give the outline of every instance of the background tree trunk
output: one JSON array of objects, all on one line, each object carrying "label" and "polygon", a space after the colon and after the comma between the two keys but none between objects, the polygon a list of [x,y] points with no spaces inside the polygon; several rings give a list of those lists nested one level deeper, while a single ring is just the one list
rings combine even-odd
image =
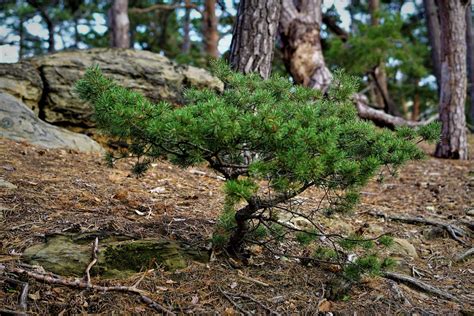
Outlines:
[{"label": "background tree trunk", "polygon": [[253,0],[241,0],[239,4],[236,21],[234,25],[229,60],[233,69],[244,73],[257,72],[262,78],[267,79],[271,72],[271,65],[273,57],[273,52],[280,16],[280,12],[281,4],[280,0],[269,0],[265,1]]},{"label": "background tree trunk", "polygon": [[474,42],[473,33],[472,12],[471,7],[472,6],[468,5],[466,11],[466,33],[467,55],[467,60],[468,82],[468,92],[470,96],[470,103],[468,113],[470,120],[471,125],[474,126],[474,55],[473,57],[474,51]]},{"label": "background tree trunk", "polygon": [[111,47],[120,48],[130,48],[130,36],[129,31],[130,27],[130,23],[128,15],[128,0],[114,0],[111,8],[109,14],[109,18],[111,37]]},{"label": "background tree trunk", "polygon": [[203,14],[203,26],[204,44],[204,48],[207,55],[215,58],[219,57],[218,46],[219,39],[218,28],[218,20],[216,14],[216,0],[205,0],[205,8]]},{"label": "background tree trunk", "polygon": [[441,81],[439,113],[442,124],[442,131],[441,140],[436,149],[435,156],[443,158],[467,159],[468,157],[466,134],[465,109],[467,83],[466,82],[466,6],[461,0],[453,0],[451,1],[439,1],[439,8],[441,32]]},{"label": "background tree trunk", "polygon": [[190,39],[190,22],[191,22],[190,18],[191,8],[189,7],[191,4],[191,0],[185,0],[185,6],[186,6],[184,18],[183,29],[183,44],[182,42],[181,52],[184,54],[188,54],[190,51],[191,44]]},{"label": "background tree trunk", "polygon": [[[386,76],[385,61],[381,61],[374,69],[372,76],[372,80],[375,81],[374,89],[375,97],[375,102],[378,108],[383,108],[388,114],[400,116],[400,112],[390,97],[388,89],[387,74]],[[371,26],[378,26],[379,22],[380,0],[369,0],[369,10],[371,18]]]},{"label": "background tree trunk", "polygon": [[437,82],[438,87],[438,91],[440,91],[441,81],[441,59],[440,54],[441,40],[440,25],[438,11],[435,0],[423,0],[424,9],[428,32],[429,41],[431,48],[431,56],[434,72]]},{"label": "background tree trunk", "polygon": [[22,60],[24,55],[24,36],[25,38],[24,29],[24,18],[22,17],[20,17],[19,24],[19,60]]},{"label": "background tree trunk", "polygon": [[320,30],[322,19],[321,4],[322,0],[304,0],[300,1],[288,0],[282,0],[282,9],[280,23],[280,35],[282,43],[283,60],[287,69],[290,73],[297,84],[301,84],[305,86],[325,91],[327,90],[332,80],[332,76],[325,63],[320,40]]},{"label": "background tree trunk", "polygon": [[[47,26],[48,34],[48,52],[52,54],[55,50],[54,28],[55,26],[53,21],[47,11],[47,7],[44,7],[44,5],[41,1],[35,0],[27,0],[27,2],[39,12],[42,18],[45,22]],[[56,5],[57,3],[58,2],[54,1],[49,4],[52,6]]]}]

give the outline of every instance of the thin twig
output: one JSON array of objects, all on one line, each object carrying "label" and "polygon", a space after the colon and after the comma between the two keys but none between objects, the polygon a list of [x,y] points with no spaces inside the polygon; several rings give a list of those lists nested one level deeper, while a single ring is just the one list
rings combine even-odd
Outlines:
[{"label": "thin twig", "polygon": [[89,284],[82,279],[67,280],[62,278],[53,277],[48,275],[14,267],[8,268],[1,264],[0,265],[0,271],[4,270],[9,273],[21,274],[25,274],[29,277],[42,282],[52,284],[62,285],[64,286],[82,289],[90,289],[103,292],[110,292],[114,291],[116,292],[131,293],[139,295],[142,301],[147,304],[152,308],[159,312],[164,313],[168,315],[175,315],[174,313],[163,306],[154,301],[149,297],[147,296],[147,292],[133,287],[127,286],[109,286],[111,287]]},{"label": "thin twig", "polygon": [[154,269],[149,269],[151,270],[146,270],[139,279],[132,287],[133,288],[137,288],[139,285],[141,283],[148,273],[150,273],[154,271]]},{"label": "thin twig", "polygon": [[89,287],[93,286],[92,285],[90,276],[90,272],[91,268],[95,265],[97,261],[98,249],[98,238],[97,236],[92,244],[92,256],[91,254],[92,259],[85,271],[85,277],[84,275],[85,280]]},{"label": "thin twig", "polygon": [[238,293],[240,294],[231,294],[234,296],[248,299],[261,307],[266,310],[271,314],[269,315],[280,315],[279,313],[271,309],[267,306],[258,300],[249,295]]},{"label": "thin twig", "polygon": [[228,293],[224,291],[219,287],[217,287],[218,289],[221,293],[236,309],[242,313],[246,315],[251,315],[251,313],[247,311],[242,308],[230,297],[229,293]]},{"label": "thin twig", "polygon": [[269,284],[254,278],[241,274],[239,274],[239,277],[250,282],[252,282],[265,287],[269,287],[270,286]]}]

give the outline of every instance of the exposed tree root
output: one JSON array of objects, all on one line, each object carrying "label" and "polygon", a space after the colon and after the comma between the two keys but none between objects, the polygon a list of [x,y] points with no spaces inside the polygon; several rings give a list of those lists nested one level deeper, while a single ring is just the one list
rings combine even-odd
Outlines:
[{"label": "exposed tree root", "polygon": [[474,247],[472,247],[465,252],[456,256],[455,260],[456,262],[460,262],[464,260],[470,256],[472,256],[474,253]]},{"label": "exposed tree root", "polygon": [[459,237],[467,237],[467,233],[462,229],[454,225],[434,220],[417,217],[410,217],[404,216],[390,215],[380,212],[368,212],[368,214],[372,216],[381,217],[395,221],[397,221],[409,224],[422,224],[440,227],[446,230],[452,238],[462,244],[468,244],[464,240]]},{"label": "exposed tree root", "polygon": [[383,275],[384,277],[398,282],[402,282],[415,287],[424,291],[438,296],[439,297],[447,299],[453,301],[459,302],[459,300],[453,295],[445,291],[443,291],[433,286],[428,284],[409,276],[401,274],[390,272],[385,272]]}]

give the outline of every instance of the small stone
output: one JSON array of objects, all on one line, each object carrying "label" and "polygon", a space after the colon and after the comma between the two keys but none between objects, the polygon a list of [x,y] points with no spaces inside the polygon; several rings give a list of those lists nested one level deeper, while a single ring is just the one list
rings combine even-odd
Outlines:
[{"label": "small stone", "polygon": [[15,189],[17,188],[17,186],[1,178],[0,179],[0,188]]},{"label": "small stone", "polygon": [[395,238],[393,239],[394,243],[391,247],[391,252],[395,254],[398,254],[404,256],[408,256],[412,258],[418,258],[418,255],[416,249],[408,240],[399,238]]},{"label": "small stone", "polygon": [[466,215],[470,216],[474,216],[474,208],[472,209],[470,209],[466,211]]}]

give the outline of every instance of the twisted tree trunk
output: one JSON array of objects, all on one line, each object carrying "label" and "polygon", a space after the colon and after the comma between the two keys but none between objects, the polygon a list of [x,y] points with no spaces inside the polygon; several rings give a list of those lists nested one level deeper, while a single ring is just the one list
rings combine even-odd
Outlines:
[{"label": "twisted tree trunk", "polygon": [[[471,7],[469,4],[466,10],[466,32],[467,54],[467,60],[468,82],[468,92],[470,96],[470,101],[468,113],[470,120],[471,125],[474,126],[474,55],[473,57],[474,51],[474,44],[473,31],[472,14]],[[471,129],[474,130],[474,127]]]},{"label": "twisted tree trunk", "polygon": [[256,0],[241,0],[239,4],[236,21],[233,30],[233,35],[231,44],[229,61],[233,69],[244,73],[257,72],[264,79],[268,78],[271,72],[271,64],[273,57],[273,52],[280,16],[281,0],[268,0],[264,1]]},{"label": "twisted tree trunk", "polygon": [[322,19],[321,4],[322,0],[304,0],[300,1],[286,0],[282,0],[282,11],[280,21],[280,35],[282,43],[283,58],[287,69],[292,76],[296,83],[309,87],[321,90],[325,92],[328,88],[332,80],[332,76],[325,63],[320,40],[320,28]]},{"label": "twisted tree trunk", "polygon": [[[282,8],[279,31],[282,42],[282,46],[284,61],[295,82],[310,87],[324,91],[329,87],[332,81],[332,75],[328,68],[326,67],[320,41],[320,27],[322,23],[321,0],[282,0]],[[379,110],[370,107],[369,102],[366,96],[362,94],[354,94],[353,100],[358,111],[359,117],[373,121],[376,125],[392,128],[403,125],[412,126],[416,126],[425,124],[425,122],[414,122],[408,121],[400,117],[391,115]]]},{"label": "twisted tree trunk", "polygon": [[450,1],[439,1],[439,8],[441,32],[441,83],[439,112],[442,125],[442,131],[441,140],[436,149],[435,155],[442,158],[463,159],[468,159],[465,113],[464,108],[466,100],[466,91],[467,85],[466,74],[466,23],[465,14],[467,2],[459,0],[454,0]]}]

